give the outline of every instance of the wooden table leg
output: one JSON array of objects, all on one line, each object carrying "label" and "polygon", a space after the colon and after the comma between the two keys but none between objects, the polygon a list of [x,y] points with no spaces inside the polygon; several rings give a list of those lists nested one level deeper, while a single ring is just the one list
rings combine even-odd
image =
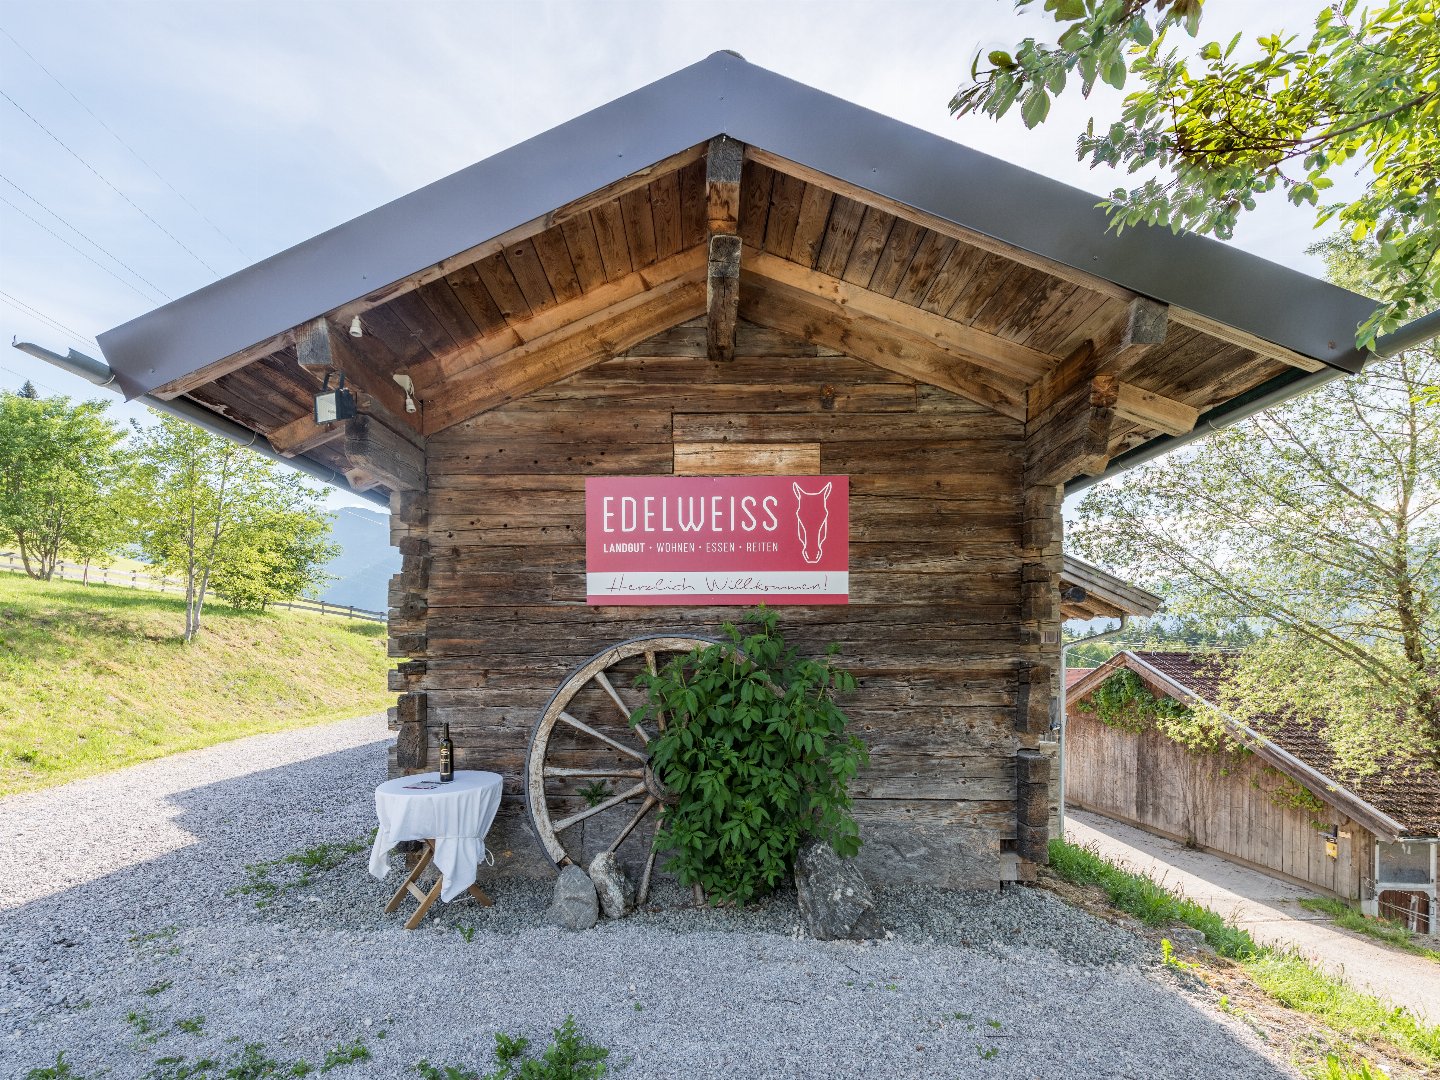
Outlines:
[{"label": "wooden table leg", "polygon": [[[426,840],[415,866],[402,883],[383,910],[387,913],[392,913],[397,909],[407,893],[419,901],[419,907],[403,926],[408,930],[416,929],[441,894],[444,880],[437,867],[436,879],[428,891],[419,884],[420,877],[433,861],[435,852],[435,840]],[[493,907],[493,899],[477,886],[473,884],[467,888],[471,896],[484,907]]]},{"label": "wooden table leg", "polygon": [[418,891],[417,881],[433,859],[434,853],[433,842],[426,840],[423,845],[422,850],[413,870],[409,873],[384,909],[384,913],[391,913],[396,910],[407,892]]},{"label": "wooden table leg", "polygon": [[[437,874],[436,880],[428,892],[420,894],[421,898],[418,909],[404,925],[405,930],[412,930],[418,927],[430,908],[440,896],[443,886],[443,875]],[[419,892],[418,886],[415,892]]]},{"label": "wooden table leg", "polygon": [[484,907],[489,907],[493,906],[493,900],[482,890],[476,885],[472,884],[468,889],[469,893]]}]

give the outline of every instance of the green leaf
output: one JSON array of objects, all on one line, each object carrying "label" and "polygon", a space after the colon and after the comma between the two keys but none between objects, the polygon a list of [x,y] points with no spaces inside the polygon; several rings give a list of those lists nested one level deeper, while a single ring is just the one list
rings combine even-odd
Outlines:
[{"label": "green leaf", "polygon": [[1035,88],[1027,94],[1022,104],[1022,118],[1027,128],[1033,128],[1043,122],[1048,113],[1050,104],[1048,96],[1043,89]]}]

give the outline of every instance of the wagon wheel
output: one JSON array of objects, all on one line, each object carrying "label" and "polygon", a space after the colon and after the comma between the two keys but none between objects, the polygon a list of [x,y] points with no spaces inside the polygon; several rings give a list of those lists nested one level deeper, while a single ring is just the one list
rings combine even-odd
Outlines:
[{"label": "wagon wheel", "polygon": [[623,852],[644,865],[637,896],[641,904],[647,899],[656,856],[653,840],[665,791],[650,766],[646,743],[666,726],[663,713],[632,727],[629,716],[646,701],[642,691],[632,688],[641,669],[656,672],[671,655],[714,645],[714,640],[676,636],[651,636],[620,643],[595,655],[565,679],[553,695],[532,732],[527,758],[526,799],[533,826],[548,855],[559,867],[574,863],[586,867],[589,858],[602,851]]}]

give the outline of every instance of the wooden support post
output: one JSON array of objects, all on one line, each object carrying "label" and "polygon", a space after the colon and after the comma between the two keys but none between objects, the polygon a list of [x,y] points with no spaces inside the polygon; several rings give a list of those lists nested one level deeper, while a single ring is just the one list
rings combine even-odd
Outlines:
[{"label": "wooden support post", "polygon": [[1048,863],[1048,856],[1051,760],[1047,754],[1036,750],[1019,750],[1015,760],[1016,780],[1017,854],[1032,867]]},{"label": "wooden support post", "polygon": [[1037,486],[1061,485],[1078,475],[1099,475],[1109,462],[1111,432],[1118,393],[1118,379],[1113,375],[1098,375],[1073,386],[1040,417],[1028,422],[1026,428],[1026,484]]},{"label": "wooden support post", "polygon": [[347,477],[353,472],[352,483],[368,481],[383,484],[392,491],[422,490],[425,483],[425,464],[423,451],[417,448],[411,439],[398,434],[373,416],[359,415],[344,423],[344,451],[349,465]]},{"label": "wooden support post", "polygon": [[711,140],[707,157],[706,180],[708,255],[707,278],[707,351],[711,360],[731,361],[735,354],[735,333],[738,320],[741,251],[741,241],[738,234],[741,192],[740,187],[744,148],[741,143],[722,135]]}]

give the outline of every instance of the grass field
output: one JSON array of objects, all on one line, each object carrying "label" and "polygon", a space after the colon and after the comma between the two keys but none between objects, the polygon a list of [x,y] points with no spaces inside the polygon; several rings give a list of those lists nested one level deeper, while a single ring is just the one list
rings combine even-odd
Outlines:
[{"label": "grass field", "polygon": [[382,624],[299,613],[240,614],[218,604],[206,608],[201,636],[191,645],[182,644],[183,600],[123,587],[35,581],[20,575],[0,574],[0,779],[0,795],[56,784],[134,763],[251,734],[274,731],[381,710],[395,701],[386,688],[385,628]]}]

